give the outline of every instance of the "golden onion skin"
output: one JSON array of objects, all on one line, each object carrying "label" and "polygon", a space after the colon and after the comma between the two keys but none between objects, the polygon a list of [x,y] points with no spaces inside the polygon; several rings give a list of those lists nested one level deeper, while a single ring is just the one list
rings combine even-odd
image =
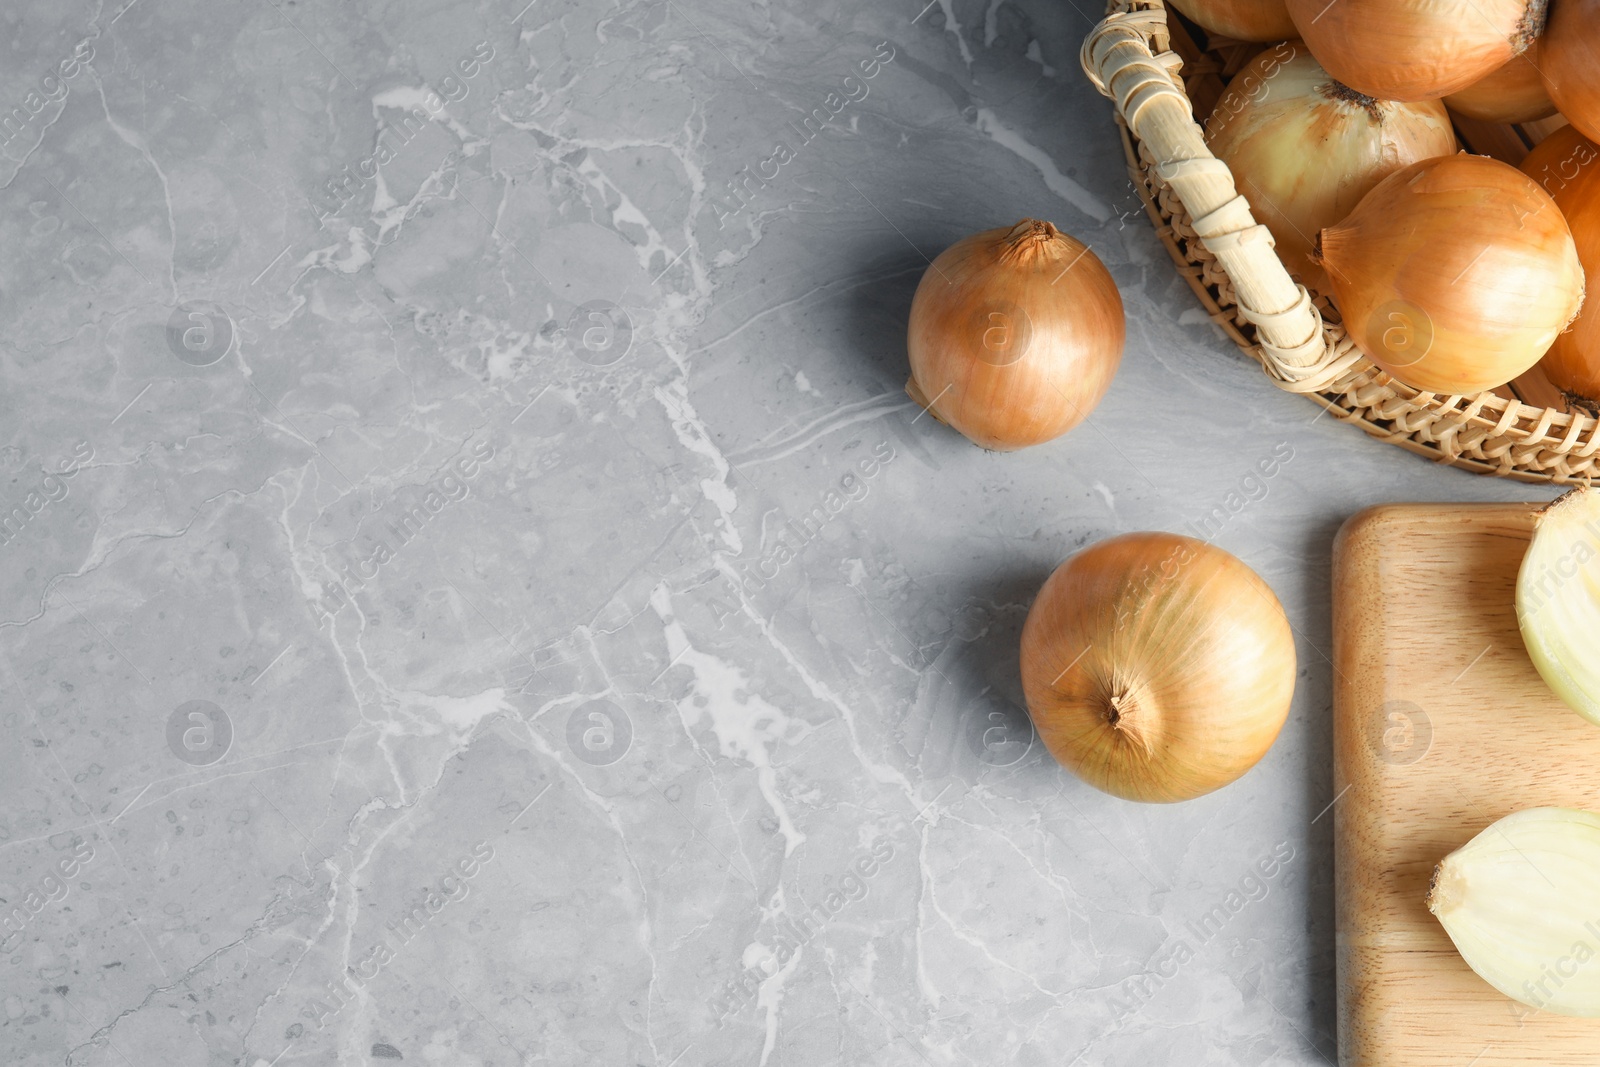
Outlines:
[{"label": "golden onion skin", "polygon": [[1242,41],[1255,42],[1273,42],[1296,36],[1296,30],[1284,0],[1169,0],[1172,6],[1210,33]]},{"label": "golden onion skin", "polygon": [[1410,101],[1440,98],[1465,89],[1499,69],[1536,40],[1543,28],[1546,0],[1333,0],[1286,0],[1299,35],[1322,64],[1336,79],[1364,94],[1383,100]]},{"label": "golden onion skin", "polygon": [[925,272],[913,299],[906,339],[912,374],[906,390],[916,401],[980,446],[993,451],[1009,451],[1051,440],[1079,424],[1103,398],[1119,366],[1125,340],[1125,316],[1120,293],[1105,266],[1085,245],[1045,222],[1032,219],[969,236],[942,252]]},{"label": "golden onion skin", "polygon": [[[1600,276],[1600,146],[1570,125],[1558,130],[1533,150],[1522,165],[1522,169],[1552,196],[1571,229],[1585,274],[1589,294],[1597,293]],[[1539,365],[1557,388],[1600,402],[1600,296],[1587,299],[1571,328],[1559,335]]]},{"label": "golden onion skin", "polygon": [[1453,113],[1470,119],[1503,124],[1519,124],[1537,121],[1556,114],[1557,109],[1546,88],[1539,64],[1537,41],[1527,51],[1515,57],[1505,65],[1468,87],[1446,97],[1443,101]]},{"label": "golden onion skin", "polygon": [[1560,204],[1563,193],[1575,182],[1583,180],[1585,173],[1590,170],[1595,142],[1571,125],[1566,125],[1553,132],[1530,151],[1519,168],[1531,177]]},{"label": "golden onion skin", "polygon": [[1600,0],[1560,0],[1552,5],[1549,23],[1542,45],[1539,63],[1550,97],[1570,123],[1593,140],[1600,141]]},{"label": "golden onion skin", "polygon": [[1091,545],[1062,563],[1044,584],[1025,622],[1021,643],[1021,671],[1026,702],[1038,734],[1058,761],[1091,785],[1127,800],[1173,803],[1202,795],[1238,779],[1266,753],[1287,719],[1297,673],[1293,634],[1282,608],[1269,586],[1246,565],[1220,548],[1180,535],[1148,532],[1122,535]]},{"label": "golden onion skin", "polygon": [[1310,260],[1316,234],[1340,221],[1387,175],[1419,160],[1453,154],[1458,147],[1449,116],[1441,102],[1392,103],[1363,96],[1343,86],[1321,67],[1302,43],[1289,40],[1261,53],[1232,80],[1207,122],[1206,137],[1213,154],[1227,163],[1256,218],[1269,228],[1283,264],[1313,288],[1326,292],[1327,281],[1321,268]]},{"label": "golden onion skin", "polygon": [[1378,366],[1414,389],[1447,394],[1472,394],[1504,385],[1536,364],[1580,310],[1584,292],[1583,270],[1570,229],[1553,199],[1527,175],[1495,159],[1464,154],[1412,164],[1383,180],[1340,225],[1324,230],[1320,239],[1321,263],[1327,271],[1346,331]]}]

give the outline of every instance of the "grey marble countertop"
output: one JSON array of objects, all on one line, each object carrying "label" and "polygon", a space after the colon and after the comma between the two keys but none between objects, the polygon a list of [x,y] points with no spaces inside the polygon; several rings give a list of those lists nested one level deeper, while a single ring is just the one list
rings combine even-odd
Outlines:
[{"label": "grey marble countertop", "polygon": [[[1353,511],[1388,500],[1548,500],[1551,492],[1432,466],[1280,392],[1209,323],[1137,209],[1109,108],[1077,70],[1077,49],[1096,12],[1086,0],[896,0],[750,5],[714,0],[438,2],[24,0],[0,13],[8,46],[0,80],[0,504],[10,521],[1,550],[0,1061],[10,1065],[640,1064],[1318,1064],[1334,1060],[1329,575],[1333,534]],[[1273,584],[1298,632],[1299,684],[1289,724],[1263,763],[1236,784],[1187,805],[1144,807],[1096,793],[1052,762],[1020,711],[1017,633],[1041,580],[1074,549],[1120,531],[1187,528],[1234,492],[1248,497],[1215,537]],[[985,454],[906,399],[905,317],[926,260],[963,234],[1040,217],[1089,242],[1123,288],[1130,333],[1121,373],[1092,419],[1061,440],[1017,454]],[[1253,476],[1257,459],[1286,450],[1274,478]],[[1232,918],[1218,931],[1196,925],[1221,902]]]}]

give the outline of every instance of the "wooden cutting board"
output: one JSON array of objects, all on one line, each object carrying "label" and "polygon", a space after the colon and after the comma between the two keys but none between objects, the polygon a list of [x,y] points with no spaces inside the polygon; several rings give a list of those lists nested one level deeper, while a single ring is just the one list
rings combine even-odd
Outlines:
[{"label": "wooden cutting board", "polygon": [[1542,682],[1524,650],[1515,617],[1514,582],[1531,533],[1535,508],[1529,505],[1396,505],[1371,509],[1351,518],[1338,537],[1334,551],[1336,917],[1340,1064],[1344,1067],[1499,1067],[1503,1065],[1600,1065],[1600,1022],[1535,1013],[1503,996],[1469,970],[1424,902],[1432,867],[1496,819],[1523,808],[1551,804],[1600,810],[1600,729],[1566,708]]}]

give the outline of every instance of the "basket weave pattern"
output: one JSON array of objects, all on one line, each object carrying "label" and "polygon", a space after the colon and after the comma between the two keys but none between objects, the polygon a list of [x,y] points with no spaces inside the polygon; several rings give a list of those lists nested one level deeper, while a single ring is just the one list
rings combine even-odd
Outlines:
[{"label": "basket weave pattern", "polygon": [[[1130,176],[1160,239],[1211,317],[1283,389],[1307,396],[1338,418],[1408,450],[1467,470],[1533,482],[1600,483],[1600,421],[1583,413],[1536,406],[1495,392],[1449,396],[1413,390],[1372,364],[1339,324],[1337,310],[1323,297],[1314,297],[1293,283],[1273,253],[1264,227],[1256,225],[1225,167],[1205,149],[1181,77],[1182,59],[1170,50],[1165,6],[1160,0],[1110,0],[1108,17],[1091,33],[1082,50],[1083,68],[1098,89],[1114,100]],[[1198,203],[1223,203],[1196,220],[1183,203],[1180,186]]]}]

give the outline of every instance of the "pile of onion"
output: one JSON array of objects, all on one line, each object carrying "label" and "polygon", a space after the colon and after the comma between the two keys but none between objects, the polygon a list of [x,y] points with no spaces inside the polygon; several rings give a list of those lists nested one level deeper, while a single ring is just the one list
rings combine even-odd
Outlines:
[{"label": "pile of onion", "polygon": [[[1600,146],[1569,125],[1556,132],[1534,149],[1521,168],[1552,196],[1571,229],[1590,293],[1600,293]],[[1571,328],[1559,335],[1539,365],[1557,388],[1600,402],[1600,298],[1587,299]]]},{"label": "pile of onion", "polygon": [[1571,231],[1552,198],[1526,174],[1494,159],[1464,154],[1414,163],[1381,181],[1342,223],[1321,232],[1319,262],[1327,270],[1346,331],[1377,365],[1414,389],[1449,394],[1471,394],[1502,386],[1535,365],[1579,312],[1584,293],[1584,275]]},{"label": "pile of onion", "polygon": [[1022,633],[1021,668],[1026,703],[1040,738],[1060,762],[1090,784],[1116,796],[1139,801],[1172,802],[1200,796],[1239,778],[1267,752],[1286,720],[1294,689],[1296,661],[1292,632],[1282,608],[1269,586],[1239,559],[1203,541],[1165,533],[1133,533],[1100,542],[1071,556],[1046,581],[1029,613]]},{"label": "pile of onion", "polygon": [[1438,102],[1392,103],[1364,96],[1334,80],[1299,42],[1285,42],[1260,54],[1232,80],[1206,124],[1207,141],[1213,153],[1227,164],[1257,220],[1268,226],[1283,264],[1315,289],[1327,288],[1322,270],[1310,260],[1316,234],[1340,221],[1387,175],[1420,160],[1453,154],[1458,147],[1445,106]]},{"label": "pile of onion", "polygon": [[1440,98],[1465,89],[1503,67],[1524,50],[1544,31],[1545,0],[1287,0],[1287,6],[1301,37],[1319,60],[1339,81],[1368,96],[1386,100],[1411,101]]},{"label": "pile of onion", "polygon": [[1170,0],[1173,7],[1212,34],[1249,42],[1273,42],[1296,36],[1297,32],[1288,12],[1285,0]]},{"label": "pile of onion", "polygon": [[1081,422],[1103,398],[1119,365],[1125,339],[1125,316],[1120,294],[1108,271],[1090,249],[1047,222],[1027,219],[1011,227],[985,231],[961,240],[940,254],[925,272],[912,302],[907,340],[912,374],[906,388],[913,400],[984,448],[1004,452],[1054,439]]}]

